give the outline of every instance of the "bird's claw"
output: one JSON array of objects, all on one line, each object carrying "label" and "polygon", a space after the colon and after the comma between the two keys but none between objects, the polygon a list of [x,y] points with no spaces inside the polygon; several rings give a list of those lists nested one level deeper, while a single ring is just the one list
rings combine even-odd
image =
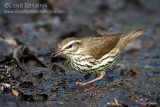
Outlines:
[{"label": "bird's claw", "polygon": [[84,86],[87,85],[86,83],[78,82],[75,83],[78,85]]}]

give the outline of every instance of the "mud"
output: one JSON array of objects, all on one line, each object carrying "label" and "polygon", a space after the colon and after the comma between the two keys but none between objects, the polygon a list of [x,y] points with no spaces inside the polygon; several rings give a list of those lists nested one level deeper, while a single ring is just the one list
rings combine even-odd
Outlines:
[{"label": "mud", "polygon": [[[95,107],[116,106],[139,106],[143,107],[148,106],[160,106],[160,37],[159,4],[159,0],[150,1],[138,0],[130,1],[132,0],[122,0],[94,1],[86,0],[82,1],[78,0],[72,2],[63,0],[59,1],[46,1],[44,0],[40,1],[36,0],[32,3],[47,3],[47,10],[53,9],[66,10],[68,13],[58,14],[5,14],[3,11],[7,9],[3,6],[6,2],[13,3],[17,3],[19,0],[9,1],[2,0],[0,19],[0,67],[0,104],[4,107],[31,106],[63,106],[67,107],[74,106],[91,106]],[[144,34],[131,42],[120,55],[113,66],[106,70],[106,76],[101,80],[89,85],[83,87],[75,84],[78,81],[85,82],[93,79],[95,75],[85,75],[77,72],[70,68],[63,57],[53,57],[54,53],[57,51],[58,43],[65,38],[70,37],[76,37],[97,36],[112,33],[122,33],[126,34],[131,31],[140,28],[145,28],[148,30]],[[45,8],[37,8],[42,10]],[[30,2],[26,0],[25,2]]]}]

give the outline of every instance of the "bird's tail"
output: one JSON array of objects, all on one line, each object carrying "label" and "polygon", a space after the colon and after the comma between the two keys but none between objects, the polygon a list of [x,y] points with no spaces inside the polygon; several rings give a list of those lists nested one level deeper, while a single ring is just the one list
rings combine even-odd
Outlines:
[{"label": "bird's tail", "polygon": [[143,34],[146,30],[147,29],[138,29],[138,30],[131,32],[125,36],[120,39],[117,45],[121,51],[131,40],[132,40],[137,37]]}]

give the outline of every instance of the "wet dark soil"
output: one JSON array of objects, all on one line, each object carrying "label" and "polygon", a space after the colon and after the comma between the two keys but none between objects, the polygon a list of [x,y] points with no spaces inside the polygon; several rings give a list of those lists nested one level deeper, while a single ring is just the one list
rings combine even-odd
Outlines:
[{"label": "wet dark soil", "polygon": [[[4,5],[6,2],[14,4],[22,1],[15,0],[13,1],[8,1],[2,0],[0,18],[0,95],[0,103],[3,107],[32,106],[75,106],[91,106],[95,107],[114,106],[128,106],[132,107],[137,106],[145,107],[156,106],[160,106],[160,31],[159,33],[160,27],[159,0],[150,1],[152,0],[139,0],[114,0],[102,1],[98,0],[94,1],[88,0],[64,1],[66,0],[56,1],[36,0],[32,3],[46,3],[48,7],[37,8],[37,10],[49,10],[51,9],[66,10],[66,13],[60,14],[7,14],[3,12],[7,9]],[[93,79],[95,75],[85,75],[77,72],[70,68],[63,57],[53,57],[54,53],[57,51],[58,43],[65,38],[70,37],[76,37],[97,36],[112,33],[123,33],[125,34],[138,28],[145,28],[148,30],[144,34],[131,42],[127,46],[117,59],[113,66],[106,70],[106,76],[101,80],[89,85],[83,87],[75,84],[78,81],[85,82]],[[27,0],[23,2],[30,2]]]}]

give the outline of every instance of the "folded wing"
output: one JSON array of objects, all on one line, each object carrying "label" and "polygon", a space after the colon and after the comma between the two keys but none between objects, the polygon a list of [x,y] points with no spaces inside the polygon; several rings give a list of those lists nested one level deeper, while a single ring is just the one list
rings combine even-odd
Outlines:
[{"label": "folded wing", "polygon": [[112,35],[107,35],[100,37],[89,37],[86,39],[87,38],[83,39],[82,40],[82,49],[84,49],[84,54],[88,54],[94,58],[97,59],[101,58],[103,56],[112,50],[117,44],[120,39],[120,38],[122,34],[114,34]]}]

